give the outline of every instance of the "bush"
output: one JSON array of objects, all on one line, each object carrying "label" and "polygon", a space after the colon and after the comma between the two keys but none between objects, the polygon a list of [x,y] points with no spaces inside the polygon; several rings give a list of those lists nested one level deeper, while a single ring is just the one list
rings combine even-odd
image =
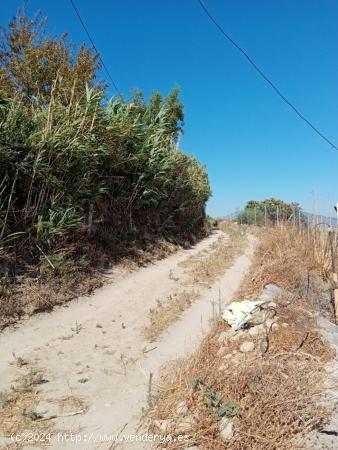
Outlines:
[{"label": "bush", "polygon": [[265,218],[264,213],[262,210],[253,208],[247,208],[242,211],[242,212],[238,214],[237,219],[238,222],[242,224],[255,224],[259,225],[260,224],[264,224],[264,220]]},{"label": "bush", "polygon": [[155,116],[149,117],[150,105],[117,98],[105,104],[102,95],[88,88],[85,97],[71,107],[66,107],[53,98],[47,107],[44,103],[28,106],[18,98],[8,99],[0,95],[0,178],[1,182],[0,199],[0,231],[2,241],[14,233],[22,233],[50,247],[63,238],[78,232],[87,232],[88,236],[100,236],[100,229],[110,230],[112,237],[118,238],[129,233],[137,234],[143,231],[177,237],[181,234],[186,236],[203,228],[205,216],[205,204],[210,194],[208,179],[204,168],[194,158],[183,153],[176,148],[175,141],[176,135],[168,121],[171,112],[164,100]]}]

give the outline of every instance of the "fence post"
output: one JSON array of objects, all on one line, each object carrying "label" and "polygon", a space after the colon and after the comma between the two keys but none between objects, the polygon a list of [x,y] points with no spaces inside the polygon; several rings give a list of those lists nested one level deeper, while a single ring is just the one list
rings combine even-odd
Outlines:
[{"label": "fence post", "polygon": [[268,206],[264,205],[264,209],[265,221],[265,228],[267,225],[267,207]]},{"label": "fence post", "polygon": [[336,247],[335,233],[331,231],[329,231],[329,235],[331,251],[332,269],[333,292],[334,307],[335,315],[335,320],[337,324],[338,322],[338,287],[337,283],[338,279],[337,273],[336,252],[337,248]]},{"label": "fence post", "polygon": [[299,207],[298,212],[298,225],[300,229],[301,227],[301,211]]}]

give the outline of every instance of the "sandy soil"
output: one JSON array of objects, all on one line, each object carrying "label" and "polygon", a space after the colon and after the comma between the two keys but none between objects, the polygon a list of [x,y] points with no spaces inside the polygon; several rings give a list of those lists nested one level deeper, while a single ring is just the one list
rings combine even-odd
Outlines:
[{"label": "sandy soil", "polygon": [[[42,370],[49,382],[41,386],[41,403],[37,409],[44,412],[46,416],[53,414],[60,416],[59,406],[66,397],[73,396],[82,400],[87,408],[83,414],[53,419],[54,431],[79,433],[82,441],[78,444],[62,442],[55,437],[50,448],[55,449],[109,449],[150,448],[150,443],[142,447],[140,443],[122,443],[102,442],[101,438],[106,435],[137,433],[139,420],[143,408],[147,407],[147,394],[150,373],[154,374],[154,382],[162,364],[193,350],[208,329],[213,310],[212,303],[217,308],[218,299],[225,303],[230,301],[250,263],[256,240],[250,236],[246,252],[235,260],[233,266],[211,286],[202,290],[200,298],[154,343],[146,342],[141,330],[147,324],[149,308],[156,307],[156,301],[169,295],[184,278],[185,269],[181,263],[201,252],[206,253],[222,232],[218,231],[189,250],[182,250],[171,256],[119,279],[97,290],[93,296],[80,299],[49,314],[42,314],[31,318],[15,328],[5,330],[0,336],[0,391],[7,391],[22,369],[10,363],[13,359],[13,352]],[[10,441],[2,438],[0,445]],[[35,444],[33,448],[41,448]]]}]

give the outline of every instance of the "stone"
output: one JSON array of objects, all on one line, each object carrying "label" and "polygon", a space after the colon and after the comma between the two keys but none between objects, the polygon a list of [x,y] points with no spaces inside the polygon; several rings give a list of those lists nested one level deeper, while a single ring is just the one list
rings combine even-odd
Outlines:
[{"label": "stone", "polygon": [[274,319],[268,319],[265,321],[266,329],[269,331],[274,323],[275,323]]},{"label": "stone", "polygon": [[289,327],[289,324],[285,322],[283,324],[282,322],[282,327],[285,328]]},{"label": "stone", "polygon": [[274,284],[269,284],[265,286],[261,295],[259,299],[264,301],[268,301],[271,300],[271,301],[282,294],[283,293],[283,289],[282,289],[278,286]]},{"label": "stone", "polygon": [[181,402],[179,402],[176,407],[176,412],[178,415],[185,416],[188,412],[188,408],[185,402],[183,401]]},{"label": "stone", "polygon": [[258,336],[265,333],[265,329],[263,324],[260,324],[250,328],[249,327],[248,334],[251,336]]},{"label": "stone", "polygon": [[218,337],[218,339],[217,339],[219,343],[224,343],[227,339],[231,339],[232,338],[235,336],[237,332],[231,328],[232,329],[230,329],[226,331],[222,331]]},{"label": "stone", "polygon": [[239,349],[242,353],[246,353],[254,351],[255,347],[254,343],[251,341],[246,341],[241,344]]},{"label": "stone", "polygon": [[221,332],[217,340],[218,340],[219,343],[223,343],[226,339],[227,337],[227,333],[228,332],[225,331]]},{"label": "stone", "polygon": [[237,340],[244,336],[245,336],[245,331],[243,330],[238,330],[238,331],[234,333],[234,335],[230,338],[233,340]]},{"label": "stone", "polygon": [[231,362],[233,366],[240,365],[242,364],[243,360],[243,354],[241,352],[237,352],[239,353],[234,354],[231,360]]},{"label": "stone", "polygon": [[219,423],[219,426],[220,436],[223,441],[227,441],[231,440],[234,435],[234,425],[232,420],[226,417],[223,417]]},{"label": "stone", "polygon": [[217,351],[217,355],[220,356],[225,356],[223,355],[227,352],[227,348],[225,347],[219,347],[221,348]]},{"label": "stone", "polygon": [[273,331],[278,331],[280,328],[279,324],[277,323],[273,323],[271,329]]}]

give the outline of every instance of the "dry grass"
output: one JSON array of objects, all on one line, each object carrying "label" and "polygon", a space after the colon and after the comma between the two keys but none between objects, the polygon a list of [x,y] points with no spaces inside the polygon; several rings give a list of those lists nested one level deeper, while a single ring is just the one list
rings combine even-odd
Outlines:
[{"label": "dry grass", "polygon": [[84,402],[80,399],[74,395],[70,395],[61,399],[55,400],[54,403],[56,403],[60,412],[60,416],[74,414],[74,412],[81,412],[79,411],[85,412],[88,408]]},{"label": "dry grass", "polygon": [[150,342],[156,340],[164,330],[168,328],[169,325],[176,321],[182,312],[191,306],[191,303],[199,297],[199,292],[194,290],[189,292],[185,290],[168,296],[164,303],[158,302],[158,307],[150,309],[149,315],[150,317],[150,324],[143,329],[144,335]]},{"label": "dry grass", "polygon": [[[240,290],[244,298],[259,294],[266,284],[273,282],[290,291],[278,299],[274,312],[273,323],[260,334],[253,334],[248,330],[239,331],[236,339],[229,337],[223,341],[219,340],[220,333],[230,328],[223,320],[219,320],[214,330],[202,342],[199,350],[189,357],[172,363],[163,369],[155,407],[149,414],[150,430],[158,432],[155,419],[173,419],[169,433],[176,434],[175,425],[182,420],[177,413],[177,403],[184,401],[188,407],[189,415],[194,421],[188,433],[191,437],[188,445],[197,445],[200,450],[236,450],[249,449],[288,450],[295,447],[295,441],[302,443],[302,436],[321,425],[331,412],[318,403],[318,396],[329,388],[323,367],[333,356],[333,352],[316,330],[315,313],[321,295],[324,301],[328,301],[324,284],[319,288],[307,278],[310,272],[320,272],[320,263],[313,251],[313,243],[293,229],[282,227],[266,231],[256,251],[252,267]],[[207,405],[206,392],[217,392],[220,406],[232,401],[239,408],[234,418],[235,436],[225,444],[220,437],[218,407]],[[242,341],[253,341],[256,349],[251,353],[240,353],[239,348]],[[179,448],[177,442],[166,443],[167,450]],[[218,352],[222,346],[226,353]]]},{"label": "dry grass", "polygon": [[[313,401],[313,396],[323,390],[323,376],[320,365],[314,360],[300,354],[292,358],[262,358],[256,355],[244,356],[238,366],[216,355],[219,347],[213,338],[209,337],[202,344],[198,353],[189,359],[179,362],[177,366],[171,369],[171,376],[161,381],[166,386],[159,394],[154,417],[163,419],[172,418],[179,420],[175,413],[177,404],[184,399],[197,424],[188,433],[192,436],[188,445],[198,445],[201,450],[209,450],[224,449],[225,444],[219,436],[218,427],[219,418],[213,408],[206,405],[202,393],[192,384],[195,379],[201,379],[205,386],[212,386],[219,394],[222,405],[234,400],[239,406],[241,413],[235,420],[236,435],[225,447],[232,450],[251,448],[251,449],[292,449],[292,437],[311,429],[321,423],[327,412]],[[178,447],[173,444],[166,448],[173,449]]]},{"label": "dry grass", "polygon": [[228,235],[220,237],[207,252],[199,254],[190,258],[181,265],[187,268],[188,283],[203,285],[209,285],[216,280],[219,276],[223,274],[226,269],[230,267],[236,257],[242,254],[247,245],[247,239],[246,228],[237,225],[229,224],[224,224],[221,222],[218,227]]},{"label": "dry grass", "polygon": [[190,307],[192,302],[199,298],[200,292],[193,288],[198,287],[204,288],[210,285],[231,266],[235,258],[243,252],[247,244],[247,236],[244,227],[240,227],[232,224],[221,225],[222,230],[227,233],[227,236],[222,236],[207,250],[201,252],[191,257],[180,265],[186,269],[184,280],[182,283],[183,290],[179,290],[168,297],[163,301],[158,300],[158,304],[156,308],[152,308],[149,313],[150,323],[143,329],[146,339],[153,341],[159,337],[162,332],[175,322],[182,312]]},{"label": "dry grass", "polygon": [[307,231],[286,225],[281,225],[272,228],[266,229],[261,239],[260,244],[256,250],[250,271],[241,287],[238,293],[238,298],[242,298],[247,295],[254,296],[260,293],[264,286],[270,283],[274,283],[283,288],[291,291],[297,287],[308,273],[316,273],[327,279],[328,275],[330,259],[328,251],[328,242],[327,235],[318,233],[308,236]]},{"label": "dry grass", "polygon": [[[26,373],[21,375],[16,381],[9,392],[0,394],[0,436],[7,437],[14,435],[32,433],[40,433],[44,436],[51,433],[51,429],[55,432],[53,420],[57,417],[64,417],[82,414],[88,409],[83,401],[73,395],[68,396],[58,400],[49,399],[48,402],[57,405],[58,412],[50,414],[48,411],[40,411],[41,391],[40,385],[47,381],[41,371],[27,364],[26,369]],[[20,450],[24,445],[23,441],[18,443],[12,443],[0,448],[4,448],[14,450]],[[48,447],[48,438],[44,442],[43,438],[39,443],[42,447]]]},{"label": "dry grass", "polygon": [[47,431],[51,429],[52,423],[50,420],[42,420],[36,412],[36,408],[40,401],[40,397],[39,393],[41,384],[47,382],[41,371],[31,367],[26,367],[26,373],[20,376],[9,392],[3,393],[2,396],[3,400],[0,405],[0,434],[4,436],[9,436],[24,432],[28,432],[32,431],[37,432]]}]

